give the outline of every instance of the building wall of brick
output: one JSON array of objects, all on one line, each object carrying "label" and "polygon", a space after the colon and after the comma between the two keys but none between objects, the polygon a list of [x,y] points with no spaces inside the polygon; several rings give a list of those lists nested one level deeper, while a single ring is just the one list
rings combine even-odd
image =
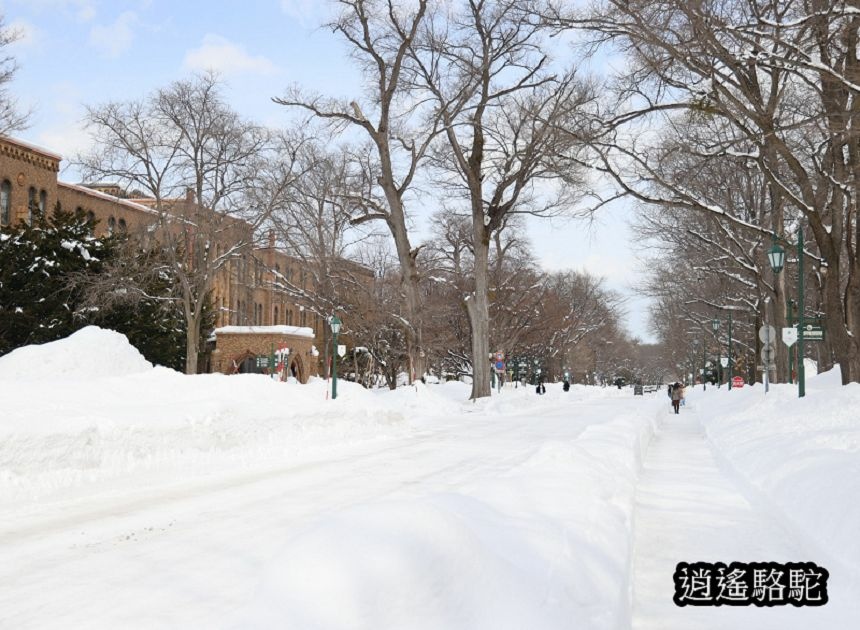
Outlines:
[{"label": "building wall of brick", "polygon": [[112,231],[119,231],[140,232],[156,222],[157,218],[155,214],[118,199],[112,199],[100,194],[91,193],[76,186],[71,186],[60,182],[57,187],[58,198],[64,210],[73,211],[80,209],[94,218],[95,222],[94,233],[99,237]]},{"label": "building wall of brick", "polygon": [[37,204],[41,193],[45,191],[45,209],[50,212],[57,200],[57,173],[59,169],[60,157],[4,138],[0,138],[0,183],[7,181],[10,186],[9,224],[14,225],[20,221],[29,221],[29,189],[35,189]]},{"label": "building wall of brick", "polygon": [[269,356],[273,347],[277,350],[282,344],[290,349],[288,374],[294,371],[300,383],[306,383],[309,377],[318,375],[317,366],[318,362],[312,351],[314,339],[306,337],[276,333],[217,333],[215,350],[212,354],[212,370],[226,374],[233,374],[239,372],[239,367],[246,358],[260,356]]},{"label": "building wall of brick", "polygon": [[[245,326],[289,325],[312,328],[320,344],[330,339],[325,318],[311,312],[306,301],[276,287],[286,278],[292,286],[310,294],[314,292],[314,281],[304,262],[275,247],[274,237],[270,236],[268,246],[255,248],[248,246],[225,264],[215,276],[212,295],[216,327],[232,325]],[[94,233],[100,236],[112,231],[124,231],[148,239],[158,239],[159,232],[151,230],[159,215],[152,207],[154,200],[146,198],[128,198],[120,187],[108,183],[96,184],[91,188],[60,182],[57,178],[61,157],[48,151],[11,138],[0,137],[0,183],[8,180],[10,187],[10,224],[29,219],[29,188],[35,189],[38,202],[40,192],[45,191],[45,211],[51,212],[58,200],[66,212],[80,209],[95,220]],[[212,369],[230,374],[231,364],[226,363],[247,350],[267,354],[273,338],[250,340],[246,334],[234,340],[219,341],[218,356],[211,361]],[[216,255],[220,255],[239,242],[251,242],[250,225],[235,219],[225,219],[233,223],[222,226],[220,242],[216,244]],[[312,340],[297,337],[295,343],[300,350],[305,377],[320,370],[319,358],[310,355]],[[182,199],[167,200],[167,210],[181,216],[191,216],[196,212],[208,212],[194,203],[194,197],[191,193]],[[373,282],[372,271],[342,260],[359,282]],[[343,342],[349,344],[348,337],[342,336]],[[238,347],[250,343],[249,347]]]}]

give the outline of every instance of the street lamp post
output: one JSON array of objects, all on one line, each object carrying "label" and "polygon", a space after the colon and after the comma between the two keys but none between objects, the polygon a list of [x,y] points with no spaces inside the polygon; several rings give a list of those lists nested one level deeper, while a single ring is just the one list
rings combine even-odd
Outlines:
[{"label": "street lamp post", "polygon": [[717,343],[717,363],[716,367],[717,371],[717,378],[718,390],[721,386],[722,382],[722,372],[720,363],[721,361],[721,346],[720,341],[718,336],[718,332],[720,327],[720,320],[715,318],[711,322],[714,333]]},{"label": "street lamp post", "polygon": [[[797,321],[798,335],[797,342],[798,348],[797,353],[798,397],[805,397],[804,342],[804,238],[802,226],[798,226],[798,238],[796,243],[798,260],[798,302]],[[772,246],[767,255],[774,274],[780,273],[784,267],[785,257],[785,252],[777,242],[778,238],[774,232]],[[789,246],[794,245],[781,238]]]},{"label": "street lamp post", "polygon": [[342,322],[336,315],[332,315],[329,321],[331,330],[333,334],[332,376],[332,399],[337,399],[337,375],[338,335],[341,328]]}]

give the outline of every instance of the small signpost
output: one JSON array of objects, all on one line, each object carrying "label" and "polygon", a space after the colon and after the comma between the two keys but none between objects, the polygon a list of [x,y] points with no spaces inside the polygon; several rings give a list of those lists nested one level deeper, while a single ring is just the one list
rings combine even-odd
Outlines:
[{"label": "small signpost", "polygon": [[732,378],[732,386],[735,388],[742,388],[744,385],[744,379],[740,376],[736,376]]},{"label": "small signpost", "polygon": [[798,331],[796,327],[783,327],[782,330],[782,341],[786,346],[791,347],[797,341],[798,335]]},{"label": "small signpost", "polygon": [[721,366],[724,368],[728,367],[729,361],[728,357],[721,357],[720,360]]},{"label": "small signpost", "polygon": [[346,345],[338,344],[337,349],[338,356],[342,358],[345,356],[346,352]]},{"label": "small signpost", "polygon": [[776,339],[776,329],[772,326],[768,324],[760,326],[758,333],[759,337],[763,344],[768,345],[775,343]]},{"label": "small signpost", "polygon": [[808,323],[804,325],[803,335],[805,341],[823,341],[824,337],[824,327],[820,324],[816,324]]}]

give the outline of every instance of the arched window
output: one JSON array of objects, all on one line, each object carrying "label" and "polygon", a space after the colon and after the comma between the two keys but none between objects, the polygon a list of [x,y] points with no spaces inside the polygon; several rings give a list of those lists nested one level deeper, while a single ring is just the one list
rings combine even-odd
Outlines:
[{"label": "arched window", "polygon": [[116,221],[115,217],[111,216],[110,216],[108,220],[108,234],[114,234],[114,233],[116,229]]},{"label": "arched window", "polygon": [[34,213],[38,210],[37,193],[36,189],[34,187],[30,187],[28,191],[28,221],[32,223]]},{"label": "arched window", "polygon": [[278,325],[279,321],[278,320],[279,310],[277,306],[275,306],[274,309],[274,314],[273,325]]},{"label": "arched window", "polygon": [[[86,220],[89,225],[92,226],[95,224],[95,215],[93,211],[87,211],[86,214]],[[83,212],[83,209],[81,207],[77,207],[79,212]]]},{"label": "arched window", "polygon": [[126,233],[127,231],[127,224],[125,219],[124,218],[120,218],[118,222],[119,231],[122,233]]},{"label": "arched window", "polygon": [[287,318],[287,325],[292,325],[293,323],[293,314],[292,310],[288,310],[286,320]]},{"label": "arched window", "polygon": [[0,225],[9,225],[11,218],[11,183],[7,180],[3,180],[2,184],[0,184]]},{"label": "arched window", "polygon": [[43,215],[46,211],[47,201],[47,194],[45,190],[41,190],[39,194],[39,199],[38,204],[39,210]]}]

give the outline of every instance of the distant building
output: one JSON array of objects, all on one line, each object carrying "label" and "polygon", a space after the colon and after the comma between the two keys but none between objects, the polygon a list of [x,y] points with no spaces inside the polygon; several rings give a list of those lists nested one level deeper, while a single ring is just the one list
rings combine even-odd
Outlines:
[{"label": "distant building", "polygon": [[[158,221],[159,213],[153,208],[155,201],[135,191],[129,193],[116,184],[107,182],[79,185],[57,181],[61,156],[39,147],[12,138],[0,136],[0,225],[7,226],[22,221],[29,222],[35,211],[51,213],[58,200],[65,211],[81,210],[94,224],[96,235],[119,232],[143,232]],[[325,318],[311,312],[301,298],[279,288],[280,280],[287,280],[292,286],[308,293],[313,294],[312,277],[307,271],[303,261],[276,247],[271,234],[266,247],[248,248],[232,257],[219,272],[215,280],[212,298],[216,329],[231,326],[284,326],[312,329],[310,347],[303,350],[307,355],[301,363],[304,376],[317,374],[316,354],[311,355],[314,338],[328,338]],[[203,366],[205,370],[229,373],[248,369],[247,348],[243,348],[236,358],[226,352],[212,353],[219,363]],[[352,274],[368,284],[373,281],[373,272],[350,261],[342,261]],[[250,243],[250,225],[235,219],[235,229]],[[195,203],[194,194],[189,192],[184,199],[165,200],[175,206]],[[225,242],[216,244],[217,252],[233,244]]]}]

